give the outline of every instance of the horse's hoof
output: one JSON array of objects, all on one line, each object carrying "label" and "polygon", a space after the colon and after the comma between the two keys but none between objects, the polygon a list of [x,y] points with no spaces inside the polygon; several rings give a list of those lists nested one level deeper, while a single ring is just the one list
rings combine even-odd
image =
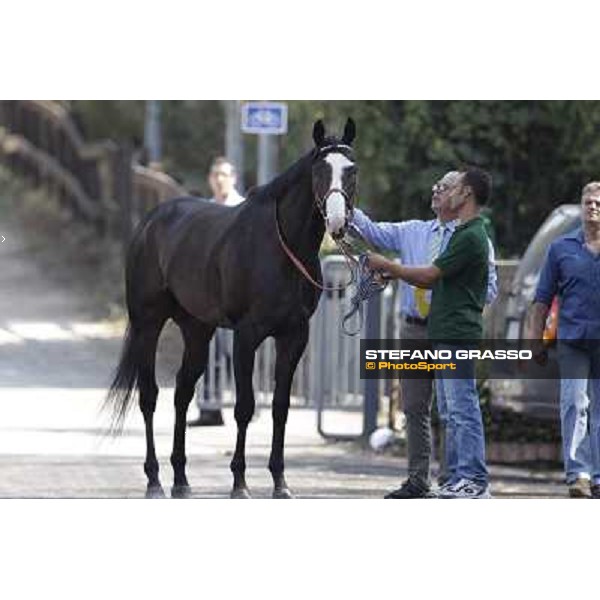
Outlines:
[{"label": "horse's hoof", "polygon": [[273,499],[293,499],[295,498],[291,491],[287,487],[285,488],[278,488],[274,489],[272,496]]},{"label": "horse's hoof", "polygon": [[148,485],[145,496],[146,499],[163,499],[166,497],[163,489],[161,485]]},{"label": "horse's hoof", "polygon": [[176,499],[186,499],[192,497],[192,488],[188,485],[173,485],[171,489],[171,498]]},{"label": "horse's hoof", "polygon": [[252,497],[248,489],[248,488],[243,487],[245,488],[235,488],[231,490],[230,497],[232,499],[251,499]]}]

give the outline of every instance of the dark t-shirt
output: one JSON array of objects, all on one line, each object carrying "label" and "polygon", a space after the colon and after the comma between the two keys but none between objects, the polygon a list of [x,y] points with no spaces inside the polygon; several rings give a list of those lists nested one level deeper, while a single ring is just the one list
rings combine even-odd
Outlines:
[{"label": "dark t-shirt", "polygon": [[483,334],[482,314],[486,298],[488,275],[488,257],[489,247],[484,222],[481,217],[477,217],[457,227],[446,249],[434,262],[443,274],[433,287],[428,327],[428,337],[432,340],[480,340]]}]

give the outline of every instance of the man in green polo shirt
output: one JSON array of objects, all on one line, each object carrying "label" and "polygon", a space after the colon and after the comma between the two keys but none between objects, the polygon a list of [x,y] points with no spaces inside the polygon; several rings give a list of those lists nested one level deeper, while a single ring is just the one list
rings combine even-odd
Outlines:
[{"label": "man in green polo shirt", "polygon": [[[484,222],[480,214],[481,207],[487,203],[491,192],[491,177],[481,169],[471,168],[464,171],[447,201],[460,221],[446,249],[430,266],[412,267],[400,265],[374,253],[369,256],[369,267],[385,272],[391,277],[400,278],[417,287],[433,289],[428,326],[428,336],[436,349],[456,350],[473,348],[483,336],[482,314],[485,303],[488,275],[488,260],[489,244]],[[476,384],[474,359],[456,361],[457,368],[454,372],[436,371],[436,386],[438,409],[446,430],[446,458],[450,480],[440,489],[439,498],[490,498],[488,474],[485,462],[485,444],[483,426]]]},{"label": "man in green polo shirt", "polygon": [[440,276],[432,286],[432,298],[428,329],[429,340],[459,341],[466,340],[481,340],[483,331],[482,314],[486,299],[488,268],[488,238],[482,217],[476,216],[467,221],[461,220],[449,242],[445,251],[432,263],[440,272]]}]

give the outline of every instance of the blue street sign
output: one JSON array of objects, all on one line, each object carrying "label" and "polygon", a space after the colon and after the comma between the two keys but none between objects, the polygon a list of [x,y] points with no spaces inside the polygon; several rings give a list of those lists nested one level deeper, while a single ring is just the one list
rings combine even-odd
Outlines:
[{"label": "blue street sign", "polygon": [[242,131],[246,133],[256,134],[279,135],[287,133],[287,104],[274,102],[249,102],[242,105]]}]

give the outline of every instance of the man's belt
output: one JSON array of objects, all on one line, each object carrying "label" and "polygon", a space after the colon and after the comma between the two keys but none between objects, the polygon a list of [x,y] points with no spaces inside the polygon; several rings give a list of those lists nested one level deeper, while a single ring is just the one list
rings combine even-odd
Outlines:
[{"label": "man's belt", "polygon": [[424,318],[407,315],[403,315],[403,320],[408,324],[414,325],[427,326],[428,320],[427,318]]}]

